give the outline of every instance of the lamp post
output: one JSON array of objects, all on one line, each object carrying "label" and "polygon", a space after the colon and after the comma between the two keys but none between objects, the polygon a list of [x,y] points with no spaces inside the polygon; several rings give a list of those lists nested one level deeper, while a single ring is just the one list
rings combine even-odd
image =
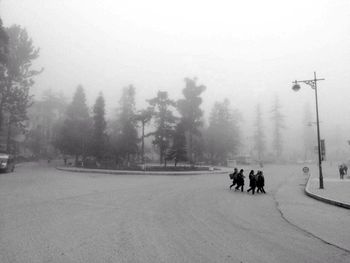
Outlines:
[{"label": "lamp post", "polygon": [[318,104],[317,84],[317,81],[326,80],[324,79],[317,79],[316,76],[316,72],[314,72],[314,79],[310,80],[304,80],[298,81],[296,80],[293,82],[294,84],[292,88],[295,91],[299,91],[301,87],[298,83],[304,83],[308,85],[315,91],[316,109],[316,116],[317,132],[318,150],[318,154],[319,174],[319,188],[322,189],[324,188],[323,181],[322,168],[321,149],[320,129],[319,124]]}]

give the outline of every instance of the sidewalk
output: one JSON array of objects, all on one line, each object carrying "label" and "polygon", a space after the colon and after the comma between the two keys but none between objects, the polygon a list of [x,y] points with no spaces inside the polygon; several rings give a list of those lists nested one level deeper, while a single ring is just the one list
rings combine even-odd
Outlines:
[{"label": "sidewalk", "polygon": [[346,208],[350,210],[350,174],[344,176],[344,179],[340,179],[338,170],[337,166],[324,166],[323,173],[324,189],[319,189],[319,178],[318,169],[312,172],[309,179],[305,189],[306,194],[321,201]]}]

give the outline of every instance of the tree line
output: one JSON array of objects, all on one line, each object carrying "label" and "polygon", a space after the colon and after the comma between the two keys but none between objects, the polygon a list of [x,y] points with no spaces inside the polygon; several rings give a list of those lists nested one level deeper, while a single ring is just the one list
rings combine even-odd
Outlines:
[{"label": "tree line", "polygon": [[[29,90],[35,83],[35,77],[41,73],[44,69],[33,69],[32,63],[39,57],[40,49],[35,47],[26,30],[18,25],[4,27],[0,18],[0,131],[1,151],[18,152],[20,146],[41,157],[60,151],[63,155],[74,155],[76,164],[86,161],[89,157],[93,157],[100,163],[108,159],[121,166],[131,166],[137,163],[144,163],[149,157],[145,151],[156,150],[160,163],[166,166],[169,161],[176,165],[180,162],[186,162],[192,165],[198,163],[225,164],[227,159],[233,158],[239,151],[242,140],[240,125],[242,118],[240,112],[232,107],[228,99],[214,103],[209,115],[208,122],[204,121],[201,96],[206,89],[205,85],[199,85],[196,78],[185,78],[181,98],[177,100],[170,98],[167,91],[158,91],[154,97],[146,100],[148,106],[143,109],[137,109],[135,103],[136,87],[129,85],[123,89],[115,114],[110,120],[106,120],[104,96],[101,92],[97,97],[95,103],[91,108],[87,105],[84,89],[80,84],[69,104],[62,94],[57,95],[52,92],[46,92],[41,100],[35,101]],[[276,100],[271,112],[274,125],[273,148],[277,157],[282,155],[282,133],[284,117],[281,113],[279,101]],[[266,150],[265,136],[259,104],[256,111],[256,119],[253,138],[254,144],[253,149],[258,160],[263,160]],[[41,121],[34,121],[34,116],[39,110]]]},{"label": "tree line", "polygon": [[171,161],[175,166],[180,162],[185,162],[194,165],[201,162],[216,164],[220,163],[224,164],[229,157],[237,153],[240,141],[239,125],[240,115],[237,110],[232,109],[228,99],[215,103],[211,112],[208,125],[204,124],[203,112],[200,107],[202,103],[201,95],[207,88],[203,85],[198,85],[196,79],[184,78],[185,86],[182,90],[183,98],[176,100],[170,98],[167,91],[158,91],[155,97],[146,100],[148,105],[145,109],[137,110],[135,104],[136,87],[130,85],[123,88],[121,97],[114,118],[108,121],[105,115],[105,102],[102,92],[98,95],[91,111],[87,105],[84,89],[81,85],[78,86],[71,102],[67,107],[66,114],[56,127],[56,134],[53,140],[55,146],[64,154],[75,156],[75,162],[85,162],[86,158],[93,156],[99,163],[105,160],[113,160],[116,164],[126,167],[145,162],[145,140],[150,139],[153,147],[158,153],[159,163],[165,166]]}]

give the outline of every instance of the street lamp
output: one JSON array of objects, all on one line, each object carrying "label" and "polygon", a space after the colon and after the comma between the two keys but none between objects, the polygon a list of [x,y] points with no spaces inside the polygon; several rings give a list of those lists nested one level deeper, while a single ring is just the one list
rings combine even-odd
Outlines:
[{"label": "street lamp", "polygon": [[304,80],[298,81],[296,80],[293,82],[294,84],[292,88],[295,91],[299,91],[301,87],[298,83],[304,83],[308,85],[315,91],[316,109],[316,117],[317,131],[318,151],[319,174],[319,188],[322,189],[324,188],[323,183],[322,167],[321,150],[320,130],[319,123],[318,104],[317,85],[317,81],[326,80],[324,79],[317,79],[316,76],[316,72],[314,72],[314,79],[310,80]]}]

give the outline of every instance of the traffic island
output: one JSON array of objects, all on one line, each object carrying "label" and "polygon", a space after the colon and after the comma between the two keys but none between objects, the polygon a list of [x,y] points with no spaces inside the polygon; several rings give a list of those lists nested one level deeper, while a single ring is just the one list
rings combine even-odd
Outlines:
[{"label": "traffic island", "polygon": [[85,173],[90,173],[111,174],[116,174],[116,175],[120,174],[141,175],[193,175],[214,174],[228,174],[230,170],[227,168],[219,168],[197,171],[199,170],[193,171],[168,171],[170,170],[162,171],[156,171],[124,170],[119,170],[97,169],[83,168],[73,167],[60,166],[55,168],[62,171],[76,172]]}]

